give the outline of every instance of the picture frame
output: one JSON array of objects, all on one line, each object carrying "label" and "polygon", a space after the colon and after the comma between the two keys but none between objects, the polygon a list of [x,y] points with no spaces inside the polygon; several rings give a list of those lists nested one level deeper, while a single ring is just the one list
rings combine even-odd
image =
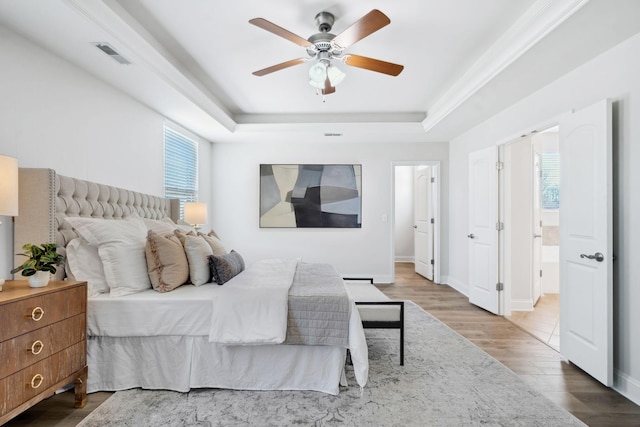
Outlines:
[{"label": "picture frame", "polygon": [[362,228],[362,165],[358,164],[260,164],[260,214],[259,218],[260,228]]}]

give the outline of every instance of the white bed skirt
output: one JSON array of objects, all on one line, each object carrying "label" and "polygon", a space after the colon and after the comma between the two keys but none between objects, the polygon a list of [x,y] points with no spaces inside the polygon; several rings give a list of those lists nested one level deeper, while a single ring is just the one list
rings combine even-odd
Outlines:
[{"label": "white bed skirt", "polygon": [[115,391],[133,388],[162,389],[186,392],[193,388],[215,388],[257,390],[312,390],[337,395],[341,379],[344,386],[344,368],[347,349],[327,346],[268,345],[260,346],[226,346],[210,343],[207,336],[107,337],[90,337],[88,339],[88,392],[105,391]]}]

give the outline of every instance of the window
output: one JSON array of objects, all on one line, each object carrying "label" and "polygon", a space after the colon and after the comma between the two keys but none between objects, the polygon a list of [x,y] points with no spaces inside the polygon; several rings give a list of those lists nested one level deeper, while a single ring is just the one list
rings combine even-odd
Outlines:
[{"label": "window", "polygon": [[180,199],[180,217],[183,218],[184,206],[184,202],[197,201],[197,185],[198,169],[197,171],[198,158],[197,143],[188,137],[165,125],[164,130],[165,153],[164,168],[164,176],[165,198],[176,198]]},{"label": "window", "polygon": [[560,200],[559,196],[560,188],[560,178],[559,174],[560,160],[558,152],[545,152],[542,153],[541,161],[542,179],[541,185],[542,197],[542,208],[548,210],[555,210],[559,209]]}]

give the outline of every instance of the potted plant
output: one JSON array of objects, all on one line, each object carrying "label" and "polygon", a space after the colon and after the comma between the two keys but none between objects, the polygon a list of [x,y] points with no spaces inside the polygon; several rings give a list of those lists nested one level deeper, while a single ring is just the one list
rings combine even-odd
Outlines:
[{"label": "potted plant", "polygon": [[10,272],[13,274],[21,270],[21,275],[27,277],[31,287],[42,287],[47,285],[49,280],[50,274],[55,274],[57,270],[56,266],[63,264],[65,260],[63,256],[56,252],[57,243],[44,243],[39,246],[28,243],[22,247],[25,253],[17,254],[28,258],[21,265],[16,267]]}]

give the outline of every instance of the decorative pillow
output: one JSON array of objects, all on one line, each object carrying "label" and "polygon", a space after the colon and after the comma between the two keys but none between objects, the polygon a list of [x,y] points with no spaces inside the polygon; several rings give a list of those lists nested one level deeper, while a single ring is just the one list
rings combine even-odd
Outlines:
[{"label": "decorative pillow", "polygon": [[165,236],[171,234],[172,236],[175,229],[176,229],[176,225],[160,220],[156,220],[144,218],[142,220],[149,231],[151,230],[160,235]]},{"label": "decorative pillow", "polygon": [[96,218],[76,217],[68,217],[64,219],[91,245],[96,246],[103,265],[106,281],[110,289],[111,296],[121,296],[143,291],[151,287],[146,265],[145,252],[147,230],[142,219],[132,218],[128,220],[109,220]]},{"label": "decorative pillow", "polygon": [[231,250],[231,252],[221,256],[211,255],[209,258],[209,262],[213,279],[218,285],[222,285],[243,271],[245,267],[244,261],[240,255],[235,250]]},{"label": "decorative pillow", "polygon": [[214,255],[219,255],[217,256],[223,255],[227,253],[219,238],[216,236],[211,235],[211,233],[208,234],[198,233],[198,236],[202,237],[209,245],[212,250]]},{"label": "decorative pillow", "polygon": [[107,283],[101,259],[99,255],[97,246],[90,245],[84,238],[80,237],[71,240],[66,246],[67,264],[71,273],[76,280],[86,281],[88,289],[88,296],[96,296],[103,293],[109,293],[110,289]]},{"label": "decorative pillow", "polygon": [[208,283],[211,279],[211,274],[208,263],[208,256],[213,255],[213,250],[205,240],[201,236],[197,236],[192,232],[187,233],[177,228],[174,233],[182,243],[186,254],[189,265],[189,272],[190,282],[196,286]]},{"label": "decorative pillow", "polygon": [[193,231],[188,231],[188,232],[179,228],[177,228],[173,231],[175,236],[179,239],[183,246],[185,246],[185,242],[186,238],[187,235],[192,236],[196,236],[195,232]]},{"label": "decorative pillow", "polygon": [[182,245],[178,238],[172,234],[164,236],[157,233],[150,229],[147,234],[146,251],[147,269],[151,283],[154,289],[159,292],[167,292],[172,290],[187,282],[189,277],[189,265]]},{"label": "decorative pillow", "polygon": [[212,236],[216,238],[220,239],[220,238],[217,234],[212,228],[207,234],[208,236]]},{"label": "decorative pillow", "polygon": [[187,233],[189,232],[193,232],[195,234],[197,231],[193,225],[188,223],[181,219],[178,219],[176,226],[176,228],[177,228]]}]

